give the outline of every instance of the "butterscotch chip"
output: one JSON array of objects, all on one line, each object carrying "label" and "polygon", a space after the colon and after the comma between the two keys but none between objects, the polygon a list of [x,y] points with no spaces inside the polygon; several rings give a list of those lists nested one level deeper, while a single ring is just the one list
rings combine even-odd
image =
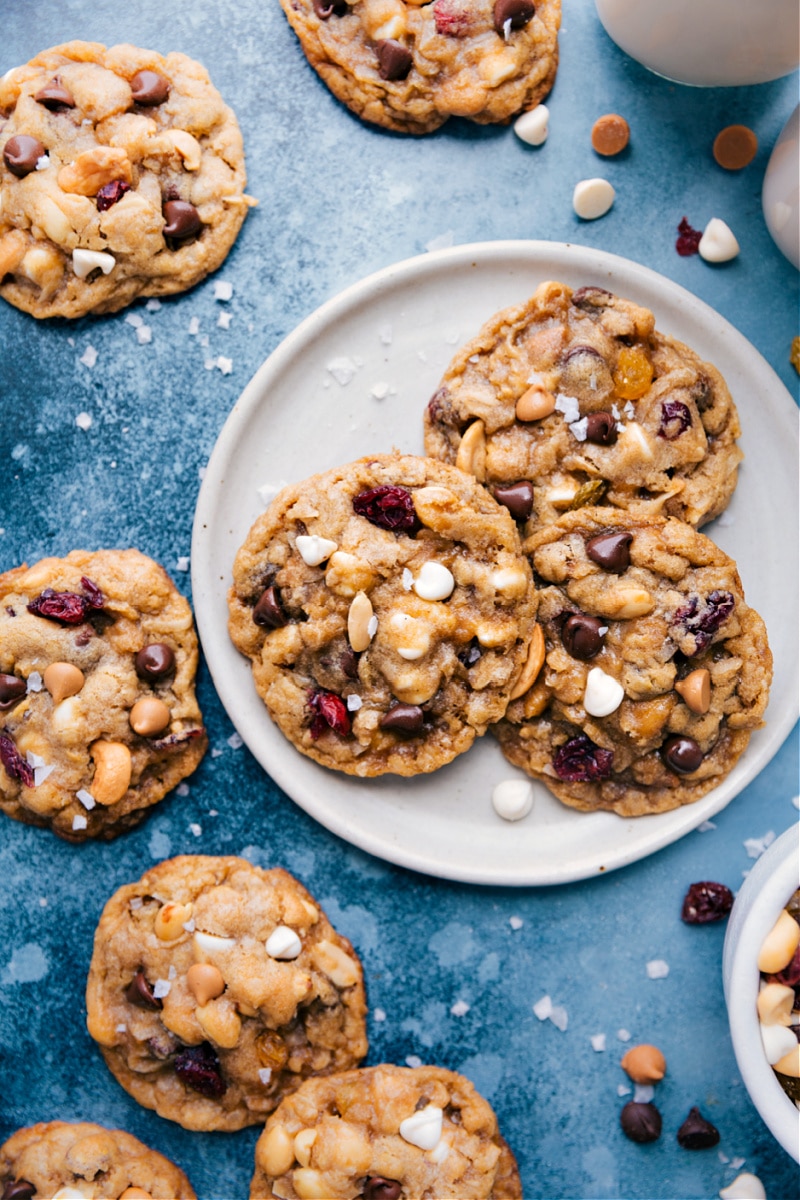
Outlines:
[{"label": "butterscotch chip", "polygon": [[732,125],[723,129],[716,137],[713,146],[713,154],[717,163],[726,170],[738,170],[747,166],[755,157],[758,147],[758,140],[756,134],[748,127],[741,125]]},{"label": "butterscotch chip", "polygon": [[624,118],[617,114],[607,114],[597,119],[593,127],[591,134],[592,145],[595,151],[604,156],[613,156],[619,154],[628,144],[630,136],[630,129]]}]

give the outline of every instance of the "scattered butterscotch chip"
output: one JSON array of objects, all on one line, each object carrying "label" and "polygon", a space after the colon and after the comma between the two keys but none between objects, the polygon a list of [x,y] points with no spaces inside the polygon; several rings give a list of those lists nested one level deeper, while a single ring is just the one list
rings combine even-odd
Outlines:
[{"label": "scattered butterscotch chip", "polygon": [[607,114],[602,116],[594,123],[591,134],[592,145],[595,151],[604,156],[613,156],[619,154],[628,144],[630,136],[630,129],[624,118],[617,114]]},{"label": "scattered butterscotch chip", "polygon": [[800,336],[795,336],[792,341],[790,353],[790,361],[799,375],[800,373]]},{"label": "scattered butterscotch chip", "polygon": [[747,166],[755,157],[758,147],[758,140],[756,135],[749,127],[737,124],[726,127],[718,133],[713,145],[713,154],[717,163],[726,170],[739,170]]}]

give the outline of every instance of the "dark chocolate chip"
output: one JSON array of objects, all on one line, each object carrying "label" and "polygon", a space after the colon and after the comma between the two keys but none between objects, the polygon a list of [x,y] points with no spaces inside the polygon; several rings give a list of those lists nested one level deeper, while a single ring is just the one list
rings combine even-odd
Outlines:
[{"label": "dark chocolate chip", "polygon": [[31,136],[25,135],[17,135],[10,138],[5,144],[3,151],[3,159],[10,172],[18,178],[23,178],[35,170],[38,160],[46,154],[45,148],[39,140]]},{"label": "dark chocolate chip", "polygon": [[12,674],[0,674],[0,710],[5,710],[12,707],[26,694],[27,688],[26,681]]},{"label": "dark chocolate chip", "polygon": [[681,915],[683,922],[691,924],[705,924],[723,919],[731,910],[734,898],[732,891],[723,884],[708,881],[691,884],[683,900]]},{"label": "dark chocolate chip", "polygon": [[692,1107],[686,1119],[677,1132],[677,1140],[683,1148],[693,1150],[711,1148],[719,1143],[720,1137],[718,1130],[702,1116],[697,1107]]},{"label": "dark chocolate chip", "polygon": [[140,678],[151,682],[159,680],[172,673],[175,669],[175,656],[173,650],[168,645],[161,643],[153,643],[145,646],[137,653],[135,663],[136,673]]},{"label": "dark chocolate chip", "polygon": [[407,77],[413,65],[413,57],[410,51],[398,41],[391,39],[376,42],[376,54],[379,66],[379,73],[382,79],[389,81],[401,81]]},{"label": "dark chocolate chip", "polygon": [[132,97],[135,103],[142,106],[151,107],[160,105],[167,99],[170,89],[169,82],[162,76],[155,72],[148,70],[142,70],[133,77],[130,82]]},{"label": "dark chocolate chip", "polygon": [[343,674],[348,678],[354,680],[358,679],[358,654],[347,644],[339,657],[339,666]]},{"label": "dark chocolate chip", "polygon": [[533,509],[534,491],[532,483],[524,480],[516,483],[507,485],[497,485],[492,489],[495,499],[502,505],[508,509],[515,521],[524,522],[529,518]]},{"label": "dark chocolate chip", "polygon": [[397,703],[382,718],[380,724],[381,728],[394,732],[406,734],[416,734],[422,730],[424,722],[424,713],[420,706],[411,704]]},{"label": "dark chocolate chip", "polygon": [[348,5],[342,0],[313,0],[314,11],[321,20],[327,20],[333,15],[339,17],[346,15],[348,11]]},{"label": "dark chocolate chip", "polygon": [[262,627],[275,629],[284,626],[288,623],[288,618],[282,606],[279,590],[273,584],[265,589],[253,610],[253,622]]},{"label": "dark chocolate chip", "polygon": [[32,1200],[36,1193],[37,1189],[36,1185],[23,1179],[11,1181],[5,1184],[2,1194],[2,1200]]},{"label": "dark chocolate chip", "polygon": [[605,570],[615,574],[623,574],[630,564],[629,548],[634,536],[628,532],[597,535],[585,542],[587,555],[590,559]]},{"label": "dark chocolate chip", "polygon": [[500,35],[504,34],[506,24],[510,22],[511,29],[518,29],[524,27],[535,16],[535,7],[531,0],[496,0],[493,12],[494,28]]},{"label": "dark chocolate chip", "polygon": [[662,1119],[659,1110],[651,1103],[646,1103],[630,1101],[622,1109],[620,1115],[620,1123],[623,1131],[630,1140],[642,1144],[653,1142],[659,1138],[662,1128]]},{"label": "dark chocolate chip", "polygon": [[201,231],[202,225],[198,211],[194,205],[186,201],[178,199],[165,201],[162,212],[167,223],[162,230],[164,237],[180,241],[193,237]]},{"label": "dark chocolate chip", "polygon": [[596,412],[587,415],[586,441],[600,445],[613,445],[617,439],[617,424],[613,416],[607,412]]},{"label": "dark chocolate chip", "polygon": [[39,91],[33,98],[40,103],[50,111],[58,111],[62,109],[71,109],[75,107],[75,101],[72,95],[64,86],[59,78],[55,77],[52,81]]},{"label": "dark chocolate chip", "polygon": [[98,211],[106,211],[119,201],[131,188],[130,184],[122,180],[115,180],[102,186],[98,191],[95,198]]},{"label": "dark chocolate chip", "polygon": [[563,355],[561,361],[565,365],[575,358],[582,356],[590,356],[604,362],[602,354],[593,346],[586,344],[578,344],[570,347]]},{"label": "dark chocolate chip", "polygon": [[146,977],[143,969],[139,968],[125,991],[126,999],[135,1006],[147,1010],[161,1010],[163,1006],[162,1000],[155,997],[153,990]]},{"label": "dark chocolate chip", "polygon": [[581,613],[573,613],[563,624],[561,634],[563,644],[571,656],[582,661],[587,661],[595,657],[603,649],[603,623],[599,618]]},{"label": "dark chocolate chip", "polygon": [[703,761],[703,751],[695,739],[685,735],[674,735],[667,738],[663,744],[661,752],[665,765],[679,774],[690,774],[697,770]]},{"label": "dark chocolate chip", "polygon": [[572,294],[572,305],[582,309],[588,309],[596,307],[606,307],[609,300],[614,300],[613,293],[599,287],[590,285],[579,288]]},{"label": "dark chocolate chip", "polygon": [[361,1194],[361,1200],[399,1200],[402,1194],[402,1185],[397,1181],[378,1176],[374,1176],[367,1179]]}]

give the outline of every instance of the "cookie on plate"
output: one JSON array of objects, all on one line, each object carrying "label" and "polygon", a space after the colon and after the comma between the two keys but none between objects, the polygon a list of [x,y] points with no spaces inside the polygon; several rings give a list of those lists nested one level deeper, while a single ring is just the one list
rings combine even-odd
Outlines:
[{"label": "cookie on plate", "polygon": [[772,676],[772,659],[762,618],[746,604],[735,563],[706,537],[679,520],[642,516],[601,508],[588,508],[563,516],[557,524],[534,533],[525,543],[540,584],[539,624],[544,636],[545,666],[529,692],[510,705],[506,718],[493,729],[508,759],[545,784],[563,803],[585,811],[612,810],[626,817],[663,812],[698,800],[725,779],[744,751],[752,731],[762,725]]},{"label": "cookie on plate", "polygon": [[496,313],[452,361],[425,414],[425,452],[470,471],[483,483],[505,487],[527,480],[534,485],[534,505],[527,532],[585,504],[601,504],[642,513],[675,516],[698,528],[721,513],[732,495],[742,454],[735,442],[741,431],[734,403],[719,371],[677,340],[657,332],[652,312],[596,286],[573,289],[559,283],[545,282],[526,303]]},{"label": "cookie on plate", "polygon": [[120,888],[106,904],[96,931],[86,996],[88,1028],[116,1079],[140,1104],[189,1129],[231,1131],[258,1123],[308,1076],[350,1069],[366,1055],[365,1000],[361,965],[349,941],[336,932],[309,893],[283,869],[264,870],[236,857],[182,856],[160,863],[135,883]]},{"label": "cookie on plate", "polygon": [[432,3],[400,0],[280,0],[285,13],[300,40],[305,56],[337,98],[363,119],[399,132],[421,134],[437,129],[451,116],[464,116],[481,123],[504,122],[522,110],[533,108],[552,88],[557,70],[561,0],[462,0],[436,0]]},{"label": "cookie on plate", "polygon": [[256,1168],[249,1200],[302,1200],[313,1195],[334,1200],[400,1200],[404,1197],[434,1197],[438,1200],[522,1200],[521,1184],[514,1156],[499,1132],[495,1112],[464,1076],[436,1066],[411,1068],[381,1065],[305,1082],[269,1119],[256,1146]]},{"label": "cookie on plate", "polygon": [[195,1200],[195,1193],[184,1173],[164,1156],[146,1146],[130,1134],[88,1122],[72,1123],[53,1121],[18,1130],[0,1149],[0,1185],[5,1200],[34,1200],[39,1197],[55,1200],[71,1200],[78,1197],[99,1200]]},{"label": "cookie on plate", "polygon": [[0,574],[0,810],[28,824],[47,826],[64,839],[112,838],[139,822],[150,808],[198,766],[208,743],[194,689],[199,650],[190,608],[161,566],[136,550],[103,550],[94,552],[73,551],[64,558],[50,558]]},{"label": "cookie on plate", "polygon": [[467,474],[431,460],[396,454],[364,458],[283,489],[254,525],[236,557],[229,600],[231,639],[251,661],[256,688],[274,721],[298,750],[326,766],[360,776],[427,773],[454,759],[503,714],[527,663],[536,602],[529,569],[511,515]]},{"label": "cookie on plate", "polygon": [[234,242],[251,201],[243,195],[246,180],[242,140],[238,124],[201,65],[179,53],[161,54],[124,44],[107,48],[99,43],[75,41],[42,52],[24,66],[8,71],[0,81],[0,296],[35,317],[73,317],[119,310],[140,296],[163,296],[188,289],[220,266]]}]

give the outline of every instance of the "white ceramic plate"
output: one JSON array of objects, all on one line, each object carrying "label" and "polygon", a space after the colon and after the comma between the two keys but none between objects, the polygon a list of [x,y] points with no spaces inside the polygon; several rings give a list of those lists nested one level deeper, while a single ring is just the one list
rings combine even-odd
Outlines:
[{"label": "white ceramic plate", "polygon": [[[648,269],[607,253],[568,244],[520,241],[461,246],[398,263],[345,290],[306,319],[263,364],[231,412],[208,464],[196,511],[192,547],[193,594],[202,644],[221,700],[244,741],[272,778],[303,808],[340,837],[381,858],[436,876],[480,883],[519,885],[551,884],[589,877],[637,860],[678,839],[724,807],[770,761],[793,726],[798,712],[796,585],[798,575],[796,409],[786,389],[758,352],[723,318],[685,290]],[[324,769],[298,753],[273,725],[255,691],[249,665],[228,640],[226,598],[234,556],[264,504],[258,488],[278,486],[373,452],[423,452],[422,413],[452,355],[497,309],[525,300],[545,279],[604,286],[653,310],[660,330],[684,340],[723,371],[740,410],[746,459],[728,512],[706,531],[738,562],[749,602],[764,616],[776,652],[775,677],[766,725],[722,785],[696,804],[665,814],[626,820],[609,813],[582,814],[565,807],[536,783],[533,813],[519,823],[508,824],[495,815],[489,798],[495,782],[522,774],[507,764],[490,734],[452,764],[428,776],[360,780]]]}]

